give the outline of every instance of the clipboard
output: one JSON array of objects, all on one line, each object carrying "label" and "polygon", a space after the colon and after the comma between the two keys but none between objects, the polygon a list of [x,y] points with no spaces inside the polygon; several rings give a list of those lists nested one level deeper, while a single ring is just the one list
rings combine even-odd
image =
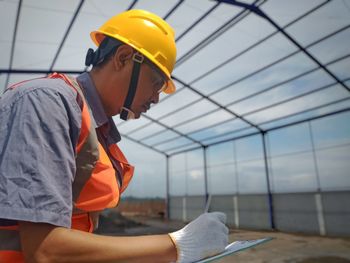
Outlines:
[{"label": "clipboard", "polygon": [[219,254],[204,259],[199,261],[193,262],[196,263],[205,263],[214,261],[229,255],[236,253],[236,252],[251,248],[261,244],[269,241],[273,239],[274,238],[268,237],[265,238],[253,240],[249,240],[235,241],[230,244],[226,247],[224,251]]}]

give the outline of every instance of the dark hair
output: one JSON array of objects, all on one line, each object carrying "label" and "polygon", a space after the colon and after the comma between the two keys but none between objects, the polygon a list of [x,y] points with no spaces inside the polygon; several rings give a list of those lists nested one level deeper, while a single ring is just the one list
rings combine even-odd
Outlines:
[{"label": "dark hair", "polygon": [[119,47],[120,46],[117,46],[113,48],[109,53],[104,56],[102,60],[95,65],[94,64],[93,68],[97,68],[98,69],[104,67],[105,64],[110,61]]},{"label": "dark hair", "polygon": [[117,49],[124,43],[116,39],[106,36],[95,51],[94,50],[90,48],[87,53],[85,61],[85,65],[88,66],[93,65],[93,68],[102,68],[113,56],[117,50]]}]

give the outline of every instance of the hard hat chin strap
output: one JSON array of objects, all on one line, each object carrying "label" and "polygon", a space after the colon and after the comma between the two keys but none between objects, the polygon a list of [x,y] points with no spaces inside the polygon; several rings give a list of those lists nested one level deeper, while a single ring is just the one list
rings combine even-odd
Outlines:
[{"label": "hard hat chin strap", "polygon": [[[120,118],[124,120],[128,120],[135,119],[135,113],[129,109],[124,107],[122,107],[122,111],[120,115]],[[122,114],[126,114],[126,119],[122,118]]]},{"label": "hard hat chin strap", "polygon": [[126,120],[135,118],[135,114],[131,110],[131,106],[135,96],[138,83],[139,75],[142,62],[143,64],[144,58],[140,53],[134,53],[133,58],[134,64],[133,62],[133,67],[128,92],[121,111],[120,116],[121,119]]}]

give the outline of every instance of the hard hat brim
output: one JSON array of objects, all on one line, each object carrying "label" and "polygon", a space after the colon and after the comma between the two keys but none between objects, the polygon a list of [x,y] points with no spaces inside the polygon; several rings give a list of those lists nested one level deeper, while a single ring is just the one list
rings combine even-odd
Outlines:
[{"label": "hard hat brim", "polygon": [[164,93],[169,94],[171,94],[175,92],[176,91],[176,87],[172,79],[170,79],[169,78],[167,87],[164,91]]}]

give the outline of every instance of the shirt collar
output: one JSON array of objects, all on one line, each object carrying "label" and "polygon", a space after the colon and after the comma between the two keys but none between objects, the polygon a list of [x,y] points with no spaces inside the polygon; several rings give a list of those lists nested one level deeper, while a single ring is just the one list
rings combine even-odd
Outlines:
[{"label": "shirt collar", "polygon": [[120,141],[121,139],[119,132],[116,127],[114,122],[112,118],[107,116],[105,112],[101,101],[98,93],[89,73],[85,72],[77,77],[77,80],[82,87],[83,92],[86,100],[91,110],[94,119],[96,124],[96,129],[107,124],[109,128],[108,131],[109,135],[114,142],[115,143]]}]

